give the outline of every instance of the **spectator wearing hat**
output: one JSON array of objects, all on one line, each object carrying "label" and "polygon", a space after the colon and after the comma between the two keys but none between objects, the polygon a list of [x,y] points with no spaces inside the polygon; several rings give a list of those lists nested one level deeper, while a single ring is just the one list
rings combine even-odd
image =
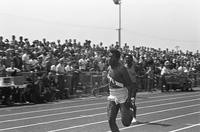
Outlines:
[{"label": "spectator wearing hat", "polygon": [[66,74],[65,69],[64,62],[64,58],[60,58],[58,61],[58,63],[56,67],[56,72],[58,79],[58,88],[60,91],[60,98],[63,99],[64,99],[66,94],[65,95],[66,90],[65,92],[64,79],[64,75]]},{"label": "spectator wearing hat", "polygon": [[61,58],[57,61],[59,62],[56,67],[56,72],[58,75],[61,74],[65,74],[66,73],[65,70],[64,62],[64,58]]},{"label": "spectator wearing hat", "polygon": [[4,50],[8,49],[10,44],[9,45],[9,40],[7,39],[5,39],[5,45]]},{"label": "spectator wearing hat", "polygon": [[38,73],[39,72],[45,71],[45,68],[43,64],[43,55],[41,55],[37,57],[37,61],[39,62],[35,65],[35,69]]},{"label": "spectator wearing hat", "polygon": [[164,64],[164,66],[161,71],[161,76],[168,74],[172,73],[171,72],[170,66],[170,62],[169,61],[165,61]]},{"label": "spectator wearing hat", "polygon": [[165,87],[166,87],[165,75],[172,73],[171,72],[170,66],[170,62],[168,60],[164,62],[164,65],[161,71],[161,91],[165,90],[162,88]]},{"label": "spectator wearing hat", "polygon": [[80,58],[78,62],[79,62],[79,69],[85,71],[86,69],[86,67],[87,61],[85,56],[82,57],[84,58]]}]

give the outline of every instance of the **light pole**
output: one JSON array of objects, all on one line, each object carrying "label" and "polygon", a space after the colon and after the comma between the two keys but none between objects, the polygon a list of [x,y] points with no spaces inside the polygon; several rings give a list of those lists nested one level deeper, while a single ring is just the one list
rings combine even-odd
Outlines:
[{"label": "light pole", "polygon": [[117,5],[119,5],[119,28],[117,29],[118,31],[118,39],[120,49],[121,47],[121,0],[113,0],[113,2]]}]

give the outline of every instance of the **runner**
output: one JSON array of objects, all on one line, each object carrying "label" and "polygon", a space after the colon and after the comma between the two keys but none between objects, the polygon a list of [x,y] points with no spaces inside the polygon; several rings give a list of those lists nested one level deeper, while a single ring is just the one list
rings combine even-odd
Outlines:
[{"label": "runner", "polygon": [[109,61],[108,74],[108,78],[110,82],[109,88],[110,94],[108,97],[108,104],[107,111],[109,126],[112,132],[119,132],[119,129],[116,123],[116,118],[119,110],[120,108],[121,118],[122,124],[125,126],[130,126],[133,116],[133,112],[130,108],[131,100],[131,93],[132,83],[126,68],[123,65],[120,61],[120,55],[121,55],[119,51],[115,49],[111,49],[109,55]]},{"label": "runner", "polygon": [[132,99],[131,97],[132,103],[132,107],[134,112],[133,116],[132,123],[136,123],[137,122],[136,117],[136,103],[135,105],[136,97],[137,88],[136,81],[136,75],[135,66],[132,55],[128,54],[125,56],[125,67],[126,67],[129,74],[131,80],[133,84],[132,85],[132,96],[131,94]]}]

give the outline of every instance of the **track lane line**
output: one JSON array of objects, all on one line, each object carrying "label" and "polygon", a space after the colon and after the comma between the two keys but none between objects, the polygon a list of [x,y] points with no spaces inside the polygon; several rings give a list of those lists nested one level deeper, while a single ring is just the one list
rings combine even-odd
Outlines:
[{"label": "track lane line", "polygon": [[[90,123],[79,125],[65,128],[53,130],[47,131],[50,132],[57,132],[65,130],[73,129],[77,128],[84,127],[92,125],[100,124],[101,123],[105,123],[109,121],[105,120],[103,121]],[[181,109],[186,108],[198,106],[200,106],[200,104],[196,105],[193,105],[182,107],[175,108],[169,109],[158,111],[157,111],[146,113],[141,114],[137,115],[137,117],[142,116],[153,114],[158,113],[169,111]],[[115,120],[119,120],[122,118],[118,118]],[[198,113],[200,113],[199,110]],[[143,123],[142,125],[144,125]]]},{"label": "track lane line", "polygon": [[[49,109],[39,110],[24,112],[14,113],[10,114],[0,115],[0,117],[4,117],[9,116],[18,115],[29,114],[33,113],[46,112],[60,110],[64,109],[77,108],[88,106],[99,105],[103,104],[107,104],[107,100],[106,102],[98,103],[89,104],[85,105],[81,105],[71,106],[65,107],[55,108]],[[138,104],[136,105],[145,103],[158,102],[168,100],[178,99],[185,98],[200,96],[199,94],[195,95],[192,95],[188,96],[171,98],[163,99],[156,100],[146,101],[142,101],[137,103],[136,101],[136,104]]]},{"label": "track lane line", "polygon": [[[38,116],[35,116],[23,118],[14,119],[10,120],[6,120],[0,121],[0,124],[8,122],[12,122],[26,120],[32,119],[41,118],[47,117],[60,115],[65,114],[77,113],[78,112],[91,111],[99,109],[104,109],[107,107],[97,107],[99,108],[95,108],[80,110],[67,112],[63,112],[54,114],[50,114]],[[187,100],[174,102],[162,104],[154,105],[146,106],[142,107],[138,107],[138,110],[141,109],[155,107],[163,106],[167,105],[176,104],[188,102],[199,100],[200,100],[199,98],[197,99]],[[87,117],[87,115],[83,115],[80,117]],[[90,116],[92,116],[91,114]],[[75,116],[74,118],[76,118]]]},{"label": "track lane line", "polygon": [[[0,129],[0,131],[4,131],[16,129],[29,127],[34,126],[47,124],[59,122],[70,120],[73,120],[69,118],[66,119],[56,120],[52,121],[44,122],[33,124],[26,125],[14,127],[4,128],[5,129]],[[53,130],[47,131],[50,132],[56,132],[58,131],[71,129],[83,127],[93,125],[107,122],[107,120],[103,120],[105,121],[102,121],[90,123],[79,125],[65,128]],[[136,116],[143,116],[152,114],[165,112],[167,111],[178,110],[180,109],[193,107],[200,106],[200,104],[196,105],[191,105],[182,107],[167,109],[159,111],[157,111],[146,113],[140,114]],[[102,115],[107,114],[105,113],[100,113],[98,114],[85,116],[84,117],[85,118],[90,118],[95,116]],[[83,117],[77,117],[76,119],[83,118]],[[121,119],[122,118],[117,118],[117,120]]]},{"label": "track lane line", "polygon": [[[162,119],[149,122],[150,123],[156,123],[160,122],[174,119],[183,117],[191,115],[198,114],[200,113],[200,111],[198,111],[196,112],[190,113],[182,115],[170,117],[168,118],[164,118]],[[127,127],[120,128],[119,130],[124,130],[136,127],[138,127],[143,126],[148,124],[138,124],[140,125],[136,125]],[[110,132],[112,131],[108,131],[106,132]]]},{"label": "track lane line", "polygon": [[200,126],[200,123],[196,124],[195,124],[185,127],[184,127],[170,131],[168,132],[176,132],[180,131],[194,127],[199,126]]}]

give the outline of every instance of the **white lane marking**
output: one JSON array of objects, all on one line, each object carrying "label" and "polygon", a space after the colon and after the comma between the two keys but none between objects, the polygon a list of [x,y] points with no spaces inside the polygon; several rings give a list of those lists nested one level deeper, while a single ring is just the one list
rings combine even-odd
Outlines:
[{"label": "white lane marking", "polygon": [[[50,103],[48,104],[38,104],[27,106],[13,107],[15,108],[11,107],[13,108],[1,108],[0,111],[2,111],[9,110],[7,111],[11,110],[14,110],[26,108],[35,108],[41,106],[46,106],[53,105]],[[81,102],[85,102],[85,100],[83,100],[81,98],[79,99],[73,100],[71,101],[72,100],[63,101],[54,103],[52,104],[54,105],[59,104],[70,103]],[[187,94],[191,95],[191,93],[184,93],[184,94],[182,93],[180,94],[166,95],[163,96],[163,95],[152,97],[148,97],[150,98],[154,99],[152,98],[169,97],[173,96],[177,95],[175,96],[189,95]],[[94,100],[99,100],[99,98],[88,98],[87,100],[96,101]],[[152,94],[151,92],[151,95],[156,94],[158,93],[154,93]],[[194,95],[198,93],[199,92],[195,92]],[[102,100],[104,100],[103,98]],[[139,96],[139,93],[138,94]]]},{"label": "white lane marking", "polygon": [[[81,117],[75,117],[71,118],[63,119],[51,121],[38,123],[34,124],[25,125],[14,127],[7,128],[1,129],[0,130],[0,131],[11,130],[15,129],[24,128],[32,126],[42,125],[47,124],[59,122],[71,120],[83,118]],[[200,104],[196,105],[191,105],[182,107],[167,109],[164,110],[151,112],[137,115],[138,116],[142,116],[151,114],[164,112],[169,111],[181,109],[186,108],[200,106]],[[91,125],[95,124],[104,123],[108,121],[106,120],[98,122],[84,124],[76,126],[65,128],[64,127],[62,130],[65,129],[64,130],[82,127]],[[90,115],[87,116],[91,117],[97,116],[101,115],[105,115],[107,113],[103,112],[105,113],[101,113]],[[59,131],[60,131],[62,129],[59,129],[57,130],[49,131],[51,132],[56,131],[54,132]],[[121,119],[122,118],[117,118],[117,120]],[[85,116],[84,118],[86,118]]]},{"label": "white lane marking", "polygon": [[[91,111],[99,109],[105,109],[105,107],[96,107],[98,108],[94,108],[81,110],[66,112],[62,112],[54,114],[48,114],[39,116],[35,116],[31,117],[22,118],[7,120],[0,121],[0,124],[8,122],[11,122],[25,120],[38,118],[42,118],[47,117],[60,115],[65,114],[77,113],[78,112]],[[154,105],[146,106],[142,107],[138,107],[138,110],[141,109],[155,107],[168,105],[173,104],[175,104],[189,102],[193,101],[200,100],[200,98],[197,99],[187,100],[174,102],[162,104]],[[81,117],[85,117],[87,116],[91,117],[91,115],[81,115]]]},{"label": "white lane marking", "polygon": [[195,124],[185,127],[174,130],[168,132],[176,132],[180,131],[194,127],[199,126],[200,126],[200,123],[196,124]]},{"label": "white lane marking", "polygon": [[[56,132],[66,130],[78,128],[92,125],[103,123],[107,122],[107,120],[105,120],[103,121],[97,122],[85,124],[80,125],[76,126],[69,127],[60,129],[53,130],[47,131],[50,132]],[[193,105],[185,107],[182,107],[169,109],[158,111],[156,111],[148,113],[141,114],[137,115],[137,117],[140,116],[148,115],[151,114],[164,112],[174,110],[186,108],[191,107],[200,106],[200,104],[196,105]],[[122,118],[120,118],[115,119],[118,120]],[[198,113],[200,113],[199,110]],[[146,124],[141,124],[144,125]]]},{"label": "white lane marking", "polygon": [[[39,110],[24,112],[14,113],[10,114],[0,115],[0,117],[5,117],[7,116],[20,115],[33,113],[46,112],[60,110],[64,109],[77,108],[88,106],[94,106],[92,105],[96,106],[95,105],[107,104],[107,102],[104,102],[100,103],[96,103],[83,105],[71,106],[65,107],[55,108],[49,109]],[[144,101],[136,103],[136,104],[149,103],[154,102],[158,102],[168,100],[178,99],[190,97],[200,96],[199,94],[195,95],[192,95],[184,97],[180,96],[182,97],[169,98],[165,99],[154,100],[148,101]]]},{"label": "white lane marking", "polygon": [[[200,112],[200,111],[198,111],[196,112],[190,113],[182,115],[170,117],[168,118],[164,118],[162,119],[149,122],[150,123],[155,123],[164,121],[169,120],[170,120],[183,117],[186,116],[197,114],[199,114]],[[120,130],[124,130],[136,127],[147,125],[148,124],[138,124],[140,125],[136,125],[124,128],[126,127],[123,128],[120,128]],[[109,132],[111,131],[106,131]]]}]

